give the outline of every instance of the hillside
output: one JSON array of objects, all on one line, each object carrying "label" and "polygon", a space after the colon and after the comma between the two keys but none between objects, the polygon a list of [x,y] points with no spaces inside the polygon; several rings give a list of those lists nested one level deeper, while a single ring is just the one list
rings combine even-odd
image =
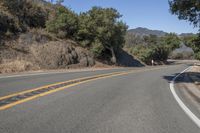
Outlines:
[{"label": "hillside", "polygon": [[183,37],[194,36],[196,34],[192,33],[182,33],[178,36]]},{"label": "hillside", "polygon": [[[60,69],[79,68],[95,66],[96,62],[99,62],[107,65],[134,66],[140,66],[140,62],[136,60],[130,55],[125,52],[120,52],[122,49],[127,26],[119,21],[120,14],[115,9],[107,8],[95,7],[81,15],[76,14],[70,9],[59,4],[53,4],[40,0],[25,0],[17,1],[1,0],[0,3],[0,73],[47,69]],[[131,60],[121,61],[122,58],[128,58]],[[109,29],[111,24],[114,29]]]},{"label": "hillside", "polygon": [[130,33],[140,36],[155,35],[161,37],[159,36],[164,36],[167,32],[162,31],[158,30],[151,30],[147,28],[138,27],[138,28],[128,30],[128,33]]},{"label": "hillside", "polygon": [[[159,37],[164,36],[168,33],[167,32],[159,30],[152,30],[147,28],[139,27],[134,29],[129,29],[127,32],[131,34],[137,35],[138,36],[142,36],[155,35]],[[181,37],[192,36],[196,34],[193,33],[182,33],[178,35]]]},{"label": "hillside", "polygon": [[128,51],[135,56],[147,64],[150,64],[152,59],[156,60],[158,62],[165,62],[170,56],[170,58],[179,59],[191,59],[194,57],[194,53],[192,49],[186,46],[190,46],[188,44],[192,43],[191,39],[193,38],[194,34],[190,33],[183,33],[179,35],[174,33],[169,33],[162,31],[156,30],[152,30],[145,28],[143,28],[139,27],[139,28],[128,30],[126,37],[125,46],[127,50]]}]

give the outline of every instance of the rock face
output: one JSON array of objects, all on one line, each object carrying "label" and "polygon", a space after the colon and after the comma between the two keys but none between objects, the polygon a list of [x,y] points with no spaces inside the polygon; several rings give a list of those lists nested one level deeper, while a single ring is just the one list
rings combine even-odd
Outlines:
[{"label": "rock face", "polygon": [[90,52],[80,47],[75,43],[74,42],[69,40],[63,41],[55,40],[48,36],[47,36],[33,32],[32,33],[28,33],[20,35],[20,37],[14,41],[10,42],[6,42],[4,46],[0,48],[0,72],[7,72],[24,71],[28,70],[51,69],[61,69],[72,68],[87,67],[95,65],[95,61],[92,55]]},{"label": "rock face", "polygon": [[33,55],[33,56],[40,66],[42,68],[49,69],[64,68],[68,68],[72,66],[73,64],[73,67],[84,67],[93,66],[94,64],[94,60],[90,54],[86,51],[82,49],[79,47],[74,47],[74,46],[70,44],[65,42],[53,41],[40,46],[34,45],[32,46],[30,50]]}]

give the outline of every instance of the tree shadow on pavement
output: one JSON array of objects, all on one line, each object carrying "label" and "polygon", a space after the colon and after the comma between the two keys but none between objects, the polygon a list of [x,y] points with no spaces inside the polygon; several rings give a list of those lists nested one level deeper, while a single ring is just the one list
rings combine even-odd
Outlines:
[{"label": "tree shadow on pavement", "polygon": [[[177,77],[175,81],[177,83],[189,83],[200,82],[200,73],[198,72],[186,72],[182,74]],[[180,73],[176,73],[172,75],[163,76],[163,78],[169,82],[171,82],[175,77],[176,76]]]}]

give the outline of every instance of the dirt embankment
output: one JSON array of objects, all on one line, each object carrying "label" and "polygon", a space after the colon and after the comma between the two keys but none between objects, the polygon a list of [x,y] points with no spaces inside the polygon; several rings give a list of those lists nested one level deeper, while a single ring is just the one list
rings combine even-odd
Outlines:
[{"label": "dirt embankment", "polygon": [[31,32],[23,34],[21,34],[18,38],[11,41],[6,41],[0,48],[0,73],[15,72],[27,71],[31,70],[50,69],[59,69],[74,68],[94,66],[95,65],[95,61],[93,57],[89,51],[80,47],[74,42],[70,40],[67,40],[63,41],[55,39],[49,35],[42,33],[42,31],[31,31]]}]

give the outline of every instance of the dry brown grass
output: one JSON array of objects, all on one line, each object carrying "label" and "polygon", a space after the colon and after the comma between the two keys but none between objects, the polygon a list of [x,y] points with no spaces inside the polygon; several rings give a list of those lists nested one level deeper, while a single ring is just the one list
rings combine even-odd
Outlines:
[{"label": "dry brown grass", "polygon": [[41,69],[39,67],[34,65],[30,62],[29,62],[22,60],[16,60],[12,61],[4,61],[4,63],[0,64],[0,73],[6,73],[17,72],[28,71],[33,70],[37,70]]}]

